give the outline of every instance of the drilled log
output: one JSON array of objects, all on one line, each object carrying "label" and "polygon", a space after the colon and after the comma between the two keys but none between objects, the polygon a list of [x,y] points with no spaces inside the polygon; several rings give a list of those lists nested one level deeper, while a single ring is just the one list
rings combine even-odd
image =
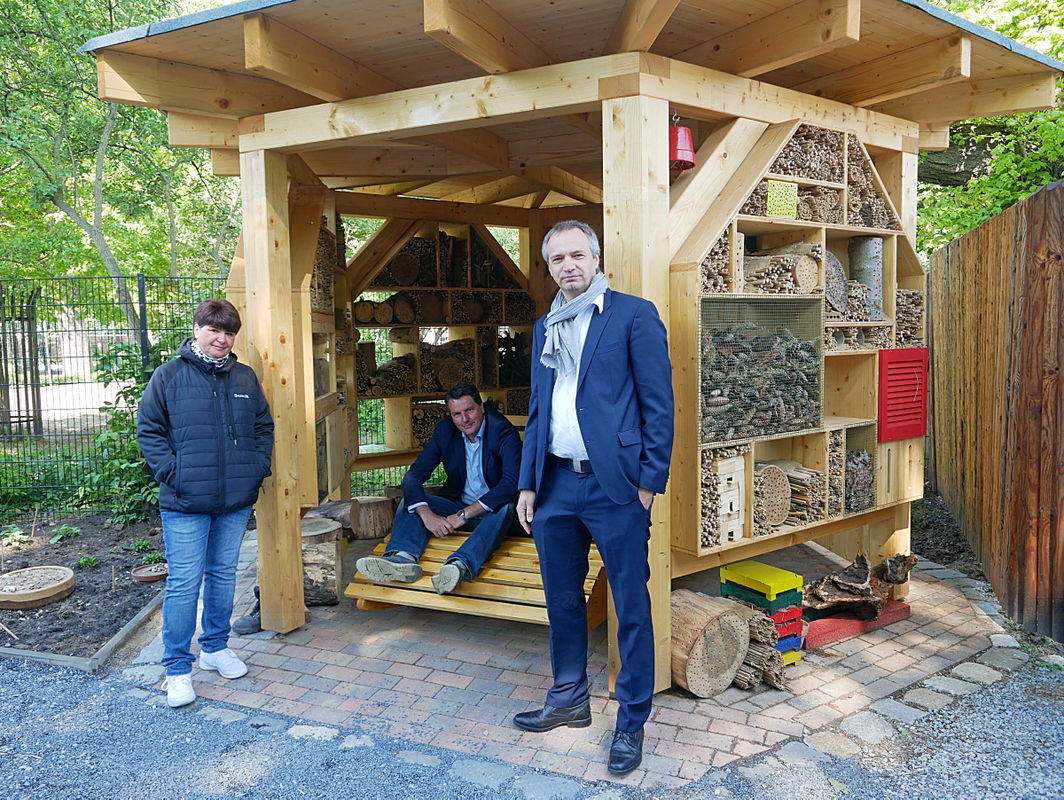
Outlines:
[{"label": "drilled log", "polygon": [[405,293],[397,293],[388,299],[392,308],[395,321],[404,324],[410,324],[414,322],[416,318],[416,311],[415,302],[411,296]]},{"label": "drilled log", "polygon": [[839,315],[846,314],[849,300],[849,294],[845,272],[838,258],[829,251],[824,254],[825,262],[825,298],[827,302],[829,315],[833,312]]},{"label": "drilled log", "polygon": [[378,324],[382,325],[386,325],[392,322],[394,315],[392,306],[385,302],[378,302],[373,304],[373,321]]},{"label": "drilled log", "polygon": [[868,288],[867,299],[870,320],[883,320],[883,251],[884,243],[881,237],[861,237],[850,238],[848,246],[851,276]]},{"label": "drilled log", "polygon": [[731,607],[717,599],[683,589],[679,589],[671,593],[672,643],[672,675],[673,681],[699,697],[712,697],[724,690],[733,680],[749,644],[749,626]]},{"label": "drilled log", "polygon": [[374,308],[375,304],[371,301],[365,300],[355,302],[353,312],[354,318],[357,323],[369,324],[373,322],[374,314]]},{"label": "drilled log", "polygon": [[389,330],[389,339],[392,343],[411,344],[416,344],[420,343],[419,329],[415,327],[407,328],[393,328]]},{"label": "drilled log", "polygon": [[789,511],[791,499],[790,484],[784,471],[773,465],[763,462],[755,462],[754,472],[755,488],[755,504],[760,504],[764,513],[765,522],[770,526],[777,526],[782,524],[786,521]]}]

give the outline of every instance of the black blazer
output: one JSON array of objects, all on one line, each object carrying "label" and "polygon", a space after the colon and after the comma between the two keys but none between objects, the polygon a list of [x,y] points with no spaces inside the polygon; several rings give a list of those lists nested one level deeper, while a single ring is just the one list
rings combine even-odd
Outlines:
[{"label": "black blazer", "polygon": [[[518,477],[520,472],[521,442],[519,431],[489,403],[485,403],[484,436],[482,451],[484,479],[489,489],[480,499],[485,506],[496,511],[506,504],[516,502]],[[448,416],[437,424],[428,443],[404,476],[402,486],[406,506],[427,501],[423,485],[438,465],[442,463],[448,478],[438,495],[456,501],[460,500],[466,481],[465,450],[462,434]]]}]

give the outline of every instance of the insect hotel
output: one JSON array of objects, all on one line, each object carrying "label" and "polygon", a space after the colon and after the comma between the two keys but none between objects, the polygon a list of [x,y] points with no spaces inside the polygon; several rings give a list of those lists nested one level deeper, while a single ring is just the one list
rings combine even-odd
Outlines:
[{"label": "insect hotel", "polygon": [[[538,250],[545,230],[562,218],[587,220],[602,233],[603,267],[613,288],[653,300],[668,330],[676,404],[676,441],[668,494],[654,505],[650,559],[660,689],[670,685],[670,580],[814,539],[848,558],[863,550],[873,562],[909,549],[909,502],[922,495],[926,380],[925,273],[915,254],[917,153],[948,146],[948,124],[961,119],[1052,107],[1060,64],[919,0],[592,0],[549,4],[527,0],[251,0],[98,38],[83,47],[97,58],[101,99],[165,110],[172,146],[210,148],[216,174],[240,176],[244,225],[228,288],[246,319],[238,349],[261,377],[277,423],[273,473],[256,508],[263,626],[286,632],[304,623],[300,546],[300,515],[321,501],[349,496],[351,472],[410,463],[440,410],[441,393],[458,377],[475,381],[512,416],[526,411],[531,324],[556,292]],[[545,623],[531,540],[512,539],[506,562],[452,597],[417,590],[391,591],[388,601]],[[369,452],[358,448],[356,399],[383,399],[388,441]],[[383,227],[356,253],[344,248],[339,216],[383,218]],[[518,228],[522,254],[511,261],[487,227]],[[390,352],[375,352],[365,332],[372,326],[389,330]],[[605,588],[595,559],[586,588],[594,609]],[[352,584],[346,594],[370,599],[366,585]]]}]

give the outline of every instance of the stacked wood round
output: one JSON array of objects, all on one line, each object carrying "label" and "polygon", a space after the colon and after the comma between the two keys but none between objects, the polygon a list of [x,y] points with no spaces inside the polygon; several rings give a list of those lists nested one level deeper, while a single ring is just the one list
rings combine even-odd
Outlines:
[{"label": "stacked wood round", "polygon": [[698,697],[712,697],[721,692],[730,685],[742,663],[749,644],[749,624],[736,613],[731,603],[683,589],[679,589],[671,593],[672,635],[672,680]]}]

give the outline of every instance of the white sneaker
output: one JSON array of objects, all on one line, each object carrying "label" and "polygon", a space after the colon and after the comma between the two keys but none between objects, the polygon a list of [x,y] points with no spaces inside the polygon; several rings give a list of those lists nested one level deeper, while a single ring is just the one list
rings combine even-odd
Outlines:
[{"label": "white sneaker", "polygon": [[164,685],[167,692],[167,703],[171,708],[175,708],[190,704],[196,700],[196,695],[192,683],[190,674],[167,676]]},{"label": "white sneaker", "polygon": [[238,678],[246,674],[248,670],[246,664],[239,659],[230,649],[226,648],[213,653],[200,652],[199,668],[208,671],[217,671],[221,677],[228,679]]}]

